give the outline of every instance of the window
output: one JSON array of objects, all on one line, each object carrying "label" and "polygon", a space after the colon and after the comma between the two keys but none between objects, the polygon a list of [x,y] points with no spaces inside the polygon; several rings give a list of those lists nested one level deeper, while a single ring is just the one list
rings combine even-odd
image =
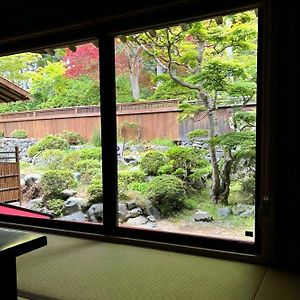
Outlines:
[{"label": "window", "polygon": [[0,57],[0,73],[3,84],[3,89],[10,91],[18,90],[20,94],[26,95],[28,99],[21,99],[15,102],[2,103],[0,107],[1,113],[0,125],[3,137],[1,141],[1,201],[0,214],[37,218],[49,220],[94,224],[101,225],[103,220],[101,158],[100,102],[99,83],[99,56],[98,43],[96,39],[88,42],[64,45],[60,48],[50,48],[8,56]]},{"label": "window", "polygon": [[254,242],[255,206],[256,144],[256,109],[257,47],[258,21],[254,10],[246,11],[188,23],[182,23],[158,29],[150,29],[135,34],[118,36],[115,41],[116,88],[118,135],[118,190],[119,226],[126,227],[142,228],[150,230]]},{"label": "window", "polygon": [[[37,156],[36,162],[56,163],[57,169],[49,180],[48,189],[55,189],[51,179],[58,179],[57,172],[62,167],[66,173],[66,161],[77,181],[76,197],[84,194],[86,205],[80,203],[80,211],[74,211],[75,215],[83,214],[84,220],[73,219],[65,208],[66,200],[55,197],[51,207],[43,201],[41,215],[51,212],[52,218],[42,219],[24,218],[23,212],[16,220],[4,214],[0,215],[1,220],[58,229],[103,234],[110,236],[161,243],[258,254],[260,234],[258,208],[260,204],[262,167],[256,162],[261,161],[263,128],[262,123],[262,97],[263,45],[261,37],[262,21],[253,5],[220,13],[213,7],[207,10],[198,10],[199,20],[188,7],[179,14],[170,14],[166,17],[135,19],[121,24],[111,23],[101,32],[96,28],[90,31],[99,33],[100,38],[80,42],[62,42],[63,46],[31,52],[31,56],[41,55],[41,61],[30,64],[36,80],[44,80],[48,83],[44,87],[50,100],[45,102],[43,87],[35,86],[34,81],[25,83],[24,88],[35,92],[36,104],[49,112],[35,112],[31,124],[38,124],[39,120],[45,119],[44,125],[37,125],[37,129],[54,134],[64,134],[73,139],[75,131],[95,145],[82,150],[76,145],[62,154],[64,159],[55,161],[56,154],[61,152],[50,149]],[[64,61],[59,80],[37,71],[37,64],[41,63],[53,73],[60,61]],[[19,113],[21,121],[15,118],[9,123],[15,125],[25,124],[31,113]],[[6,115],[0,119],[0,125],[9,121]],[[70,212],[77,207],[75,202],[70,201]],[[19,128],[28,133],[34,126]],[[11,127],[7,126],[3,134],[12,133]],[[50,88],[54,82],[60,94]],[[85,36],[79,31],[77,41]],[[95,153],[81,156],[78,152]],[[21,163],[23,170],[29,164]],[[59,211],[53,218],[53,210]],[[93,216],[87,217],[91,209]],[[100,67],[97,65],[99,52]]]}]

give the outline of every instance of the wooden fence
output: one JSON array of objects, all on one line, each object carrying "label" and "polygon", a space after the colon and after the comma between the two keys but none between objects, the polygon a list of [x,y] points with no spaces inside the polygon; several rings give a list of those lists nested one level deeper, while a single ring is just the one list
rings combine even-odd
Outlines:
[{"label": "wooden fence", "polygon": [[[151,101],[117,104],[117,119],[118,127],[127,138],[139,138],[142,140],[151,140],[155,138],[164,138],[174,140],[185,139],[188,132],[197,128],[208,128],[207,118],[204,113],[198,114],[194,119],[178,123],[178,119],[180,111],[178,108],[179,100],[175,99],[170,100]],[[99,131],[100,127],[101,112],[99,106],[85,106],[81,107],[62,108],[3,114],[0,115],[0,131],[4,131],[4,136],[9,137],[14,129],[22,129],[26,131],[29,137],[38,139],[48,134],[58,134],[66,130],[80,133],[84,137],[90,141],[95,131]],[[226,106],[218,108],[217,117],[219,120],[220,132],[228,131],[228,126],[226,121],[232,112],[232,107]],[[125,125],[136,124],[136,129]],[[250,109],[255,109],[255,104],[247,108]]]},{"label": "wooden fence", "polygon": [[17,146],[14,151],[0,152],[0,203],[6,202],[21,201],[20,175],[19,158],[19,150]]}]

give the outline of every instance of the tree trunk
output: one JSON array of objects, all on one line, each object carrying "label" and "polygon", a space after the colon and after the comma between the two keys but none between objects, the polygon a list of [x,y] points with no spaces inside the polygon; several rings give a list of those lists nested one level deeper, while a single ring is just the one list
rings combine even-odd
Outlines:
[{"label": "tree trunk", "polygon": [[224,163],[221,172],[221,177],[220,175],[221,183],[221,191],[219,199],[222,204],[227,205],[228,205],[228,200],[230,189],[230,175],[233,163],[233,161],[234,161],[230,150],[224,150]]},{"label": "tree trunk", "polygon": [[[217,158],[216,151],[216,147],[213,145],[209,144],[209,151],[211,160],[212,172],[212,185],[211,192],[212,200],[215,204],[219,202],[219,197],[221,192],[220,179],[220,175]],[[206,94],[200,92],[199,97],[203,102],[206,109],[207,114],[209,123],[208,134],[209,139],[217,135],[217,126],[215,112],[215,106],[216,108],[214,101],[213,103],[209,102],[214,100],[209,100]]]},{"label": "tree trunk", "polygon": [[130,70],[130,75],[131,89],[132,95],[135,100],[138,100],[140,97],[139,80],[139,71],[140,71],[138,67],[134,66],[132,66]]}]

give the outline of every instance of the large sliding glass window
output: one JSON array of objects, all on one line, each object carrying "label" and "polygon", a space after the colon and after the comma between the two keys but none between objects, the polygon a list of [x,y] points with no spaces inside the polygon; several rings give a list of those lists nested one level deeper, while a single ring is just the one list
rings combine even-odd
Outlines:
[{"label": "large sliding glass window", "polygon": [[31,52],[17,54],[0,58],[1,101],[0,108],[0,130],[2,136],[0,140],[0,214],[82,223],[99,224],[103,221],[101,157],[100,118],[99,70],[99,58],[98,39],[81,43],[70,44],[57,48],[49,48]]},{"label": "large sliding glass window", "polygon": [[115,40],[116,89],[116,107],[118,135],[118,192],[119,226],[123,228],[134,228],[232,240],[254,242],[255,209],[256,147],[256,96],[258,19],[254,9],[242,12],[219,16],[209,19],[187,23],[182,23],[158,29],[151,29],[134,34],[118,36]]},{"label": "large sliding glass window", "polygon": [[263,187],[260,183],[262,168],[256,161],[262,161],[262,107],[262,77],[264,58],[262,54],[262,21],[258,19],[257,8],[199,19],[156,27],[141,25],[143,31],[128,27],[128,34],[113,23],[109,34],[102,32],[100,37],[83,42],[61,43],[61,47],[43,48],[35,51],[0,57],[0,160],[0,220],[69,231],[102,234],[109,236],[179,245],[257,254],[261,235],[258,210]]}]

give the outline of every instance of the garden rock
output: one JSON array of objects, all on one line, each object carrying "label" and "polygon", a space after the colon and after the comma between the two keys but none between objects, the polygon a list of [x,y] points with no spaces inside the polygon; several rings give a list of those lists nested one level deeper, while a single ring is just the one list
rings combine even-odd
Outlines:
[{"label": "garden rock", "polygon": [[41,178],[41,174],[27,174],[27,176],[26,174],[24,178],[25,184],[25,185],[30,187],[32,184],[36,182],[37,183],[39,183]]},{"label": "garden rock", "polygon": [[129,218],[127,222],[127,224],[137,226],[145,224],[148,222],[147,218],[143,216],[139,216],[134,218]]},{"label": "garden rock", "polygon": [[196,222],[209,222],[213,221],[213,219],[211,215],[207,212],[203,211],[197,211],[194,215],[193,217]]},{"label": "garden rock", "polygon": [[137,207],[138,208],[135,208],[131,210],[128,212],[129,216],[129,218],[134,218],[139,216],[142,215],[142,211],[141,208]]},{"label": "garden rock", "polygon": [[62,191],[61,194],[62,199],[68,199],[68,198],[76,195],[77,193],[77,191],[72,189],[66,189]]},{"label": "garden rock", "polygon": [[70,197],[69,199],[65,201],[63,206],[62,211],[64,215],[69,215],[80,211],[81,210],[82,198],[76,197]]},{"label": "garden rock", "polygon": [[23,200],[26,202],[32,200],[30,199],[35,199],[41,197],[42,195],[42,190],[39,184],[34,182],[29,186],[25,185],[22,189],[21,191]]},{"label": "garden rock", "polygon": [[224,218],[225,218],[232,214],[232,209],[229,207],[222,207],[218,209],[218,216]]},{"label": "garden rock", "polygon": [[237,204],[232,210],[234,215],[235,215],[239,216],[248,211],[253,211],[254,214],[255,209],[254,205],[241,204]]},{"label": "garden rock", "polygon": [[138,207],[137,203],[134,201],[130,201],[126,203],[127,209],[130,210],[131,210]]},{"label": "garden rock", "polygon": [[80,212],[82,211],[78,212],[59,218],[61,220],[70,221],[79,222],[83,222],[87,220],[87,219],[86,215],[82,212]]},{"label": "garden rock", "polygon": [[129,216],[129,215],[126,204],[122,203],[119,203],[118,206],[118,216],[121,223],[126,222],[128,220]]},{"label": "garden rock", "polygon": [[103,221],[103,203],[99,203],[97,204],[93,204],[88,210],[87,215],[88,221],[95,222],[99,222]]},{"label": "garden rock", "polygon": [[150,215],[146,218],[151,222],[156,222],[156,220],[154,216],[152,215]]}]

